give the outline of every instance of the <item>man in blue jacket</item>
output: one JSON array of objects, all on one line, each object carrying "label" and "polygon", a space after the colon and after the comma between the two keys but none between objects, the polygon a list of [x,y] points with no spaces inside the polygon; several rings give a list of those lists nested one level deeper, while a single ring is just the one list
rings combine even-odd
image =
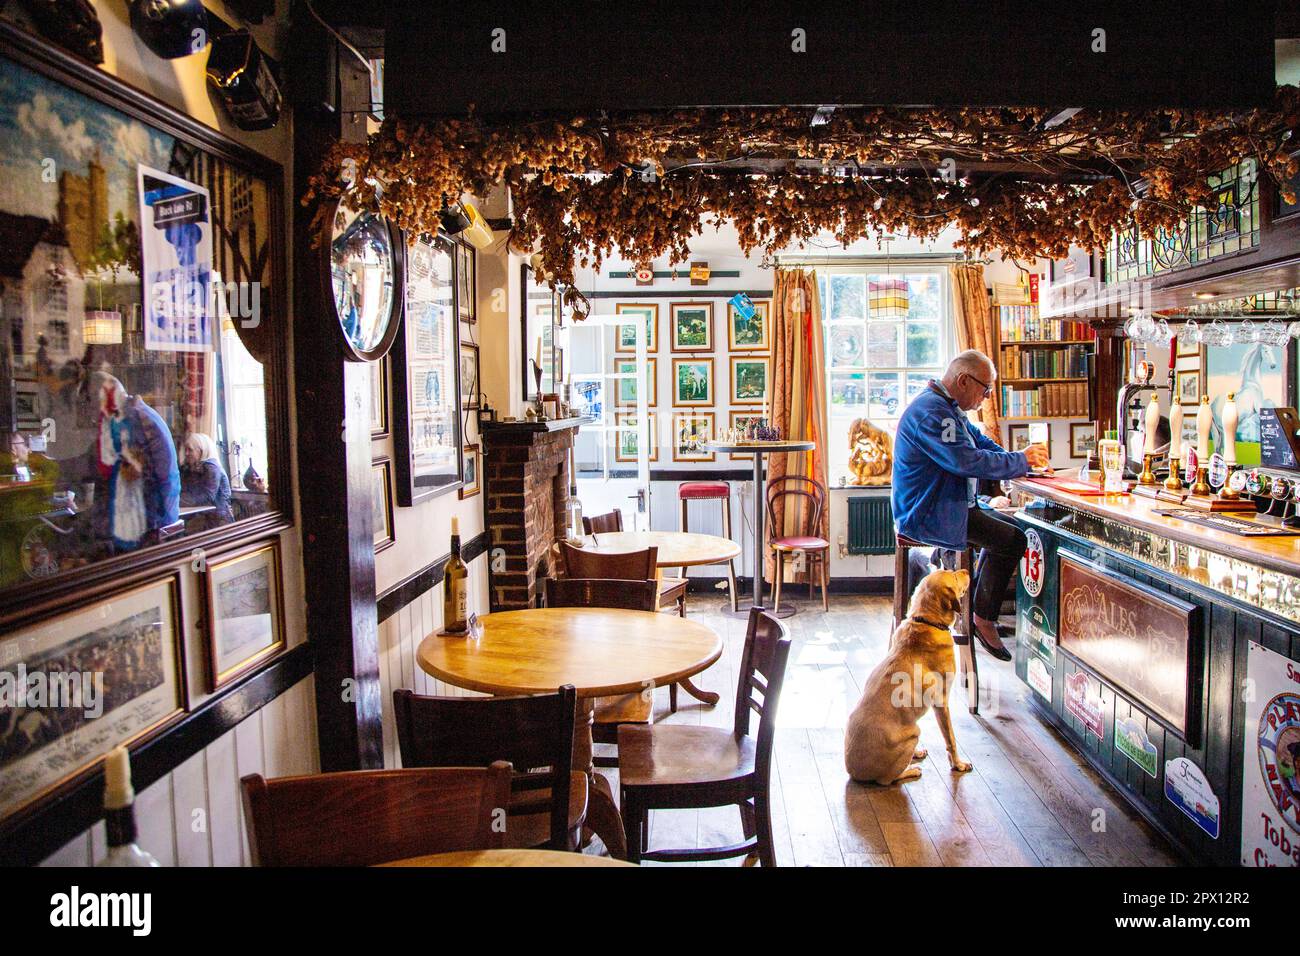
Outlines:
[{"label": "man in blue jacket", "polygon": [[895,439],[892,485],[892,502],[897,533],[930,545],[958,551],[970,546],[982,549],[974,587],[973,613],[976,635],[991,654],[1004,661],[1012,658],[998,635],[996,623],[1004,593],[1026,546],[1026,536],[1013,521],[977,503],[976,481],[1021,478],[1032,468],[1048,468],[1048,453],[1043,445],[1031,445],[1023,452],[1007,452],[971,425],[965,413],[979,407],[995,386],[996,371],[990,359],[974,349],[955,356],[941,380],[934,380],[905,410],[899,422]]}]

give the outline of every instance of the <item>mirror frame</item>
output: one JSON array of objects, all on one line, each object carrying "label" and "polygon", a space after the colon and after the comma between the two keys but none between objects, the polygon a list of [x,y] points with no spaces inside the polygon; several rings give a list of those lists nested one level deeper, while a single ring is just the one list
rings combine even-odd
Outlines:
[{"label": "mirror frame", "polygon": [[322,239],[320,243],[320,269],[324,285],[324,300],[328,305],[346,360],[360,362],[372,362],[382,360],[389,352],[401,327],[402,305],[405,295],[405,258],[404,238],[400,229],[378,213],[373,214],[387,231],[393,263],[393,293],[386,327],[376,346],[368,350],[359,349],[343,331],[342,318],[338,314],[332,287],[332,246],[333,222],[339,208],[344,205],[344,196],[323,203]]}]

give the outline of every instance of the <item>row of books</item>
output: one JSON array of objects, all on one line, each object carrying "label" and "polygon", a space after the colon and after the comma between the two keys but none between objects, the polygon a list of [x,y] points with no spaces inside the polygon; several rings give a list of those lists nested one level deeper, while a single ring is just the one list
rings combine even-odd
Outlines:
[{"label": "row of books", "polygon": [[1011,418],[1052,417],[1086,417],[1088,413],[1088,397],[1087,382],[1040,385],[1033,389],[1019,390],[1009,386],[1002,386],[1002,415]]},{"label": "row of books", "polygon": [[1003,350],[1000,373],[1003,378],[1021,379],[1032,378],[1084,378],[1088,376],[1088,347],[1083,345],[1072,345],[1062,349],[1036,349],[1028,348]]},{"label": "row of books", "polygon": [[1021,306],[999,305],[997,309],[1002,342],[1031,341],[1053,341],[1089,340],[1094,337],[1091,328],[1087,322],[1040,318],[1036,305]]}]

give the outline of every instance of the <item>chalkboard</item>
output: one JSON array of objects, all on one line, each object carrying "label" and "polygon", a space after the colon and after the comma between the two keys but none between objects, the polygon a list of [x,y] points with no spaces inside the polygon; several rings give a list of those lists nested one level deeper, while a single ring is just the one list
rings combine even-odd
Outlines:
[{"label": "chalkboard", "polygon": [[1262,467],[1286,470],[1300,470],[1298,455],[1300,448],[1300,422],[1295,409],[1283,407],[1261,408],[1259,413],[1260,429],[1261,463]]}]

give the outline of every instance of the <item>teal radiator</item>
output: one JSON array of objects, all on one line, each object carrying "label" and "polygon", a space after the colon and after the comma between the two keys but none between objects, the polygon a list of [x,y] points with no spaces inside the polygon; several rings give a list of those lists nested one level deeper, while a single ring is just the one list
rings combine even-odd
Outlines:
[{"label": "teal radiator", "polygon": [[853,555],[875,555],[892,554],[895,550],[895,538],[891,504],[889,495],[854,496],[848,499],[848,530],[847,551]]}]

